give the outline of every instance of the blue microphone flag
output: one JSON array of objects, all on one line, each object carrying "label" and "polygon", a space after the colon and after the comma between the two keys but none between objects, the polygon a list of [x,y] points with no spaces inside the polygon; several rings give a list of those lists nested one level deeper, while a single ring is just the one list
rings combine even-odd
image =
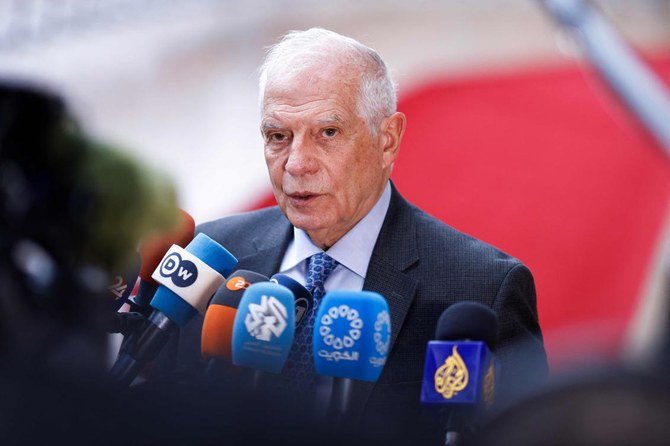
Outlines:
[{"label": "blue microphone flag", "polygon": [[483,403],[488,409],[493,403],[497,366],[493,355],[484,342],[480,341],[430,341],[427,348],[421,396],[421,402],[427,404],[442,404],[446,405],[455,404],[476,405]]},{"label": "blue microphone flag", "polygon": [[377,381],[386,361],[390,344],[391,334],[390,312],[386,300],[378,293],[367,291],[335,291],[327,292],[319,306],[314,328],[313,347],[314,362],[317,374],[368,381]]},{"label": "blue microphone flag", "polygon": [[234,322],[232,340],[232,358],[235,365],[244,366],[271,373],[280,373],[283,368],[289,353],[293,340],[295,328],[295,298],[289,289],[281,285],[271,282],[257,282],[247,288],[240,302]]}]

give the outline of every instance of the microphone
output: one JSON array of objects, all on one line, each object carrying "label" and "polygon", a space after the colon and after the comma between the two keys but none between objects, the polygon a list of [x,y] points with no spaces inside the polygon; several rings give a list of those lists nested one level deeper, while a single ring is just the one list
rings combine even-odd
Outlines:
[{"label": "microphone", "polygon": [[177,229],[148,237],[142,240],[138,249],[141,260],[141,267],[139,273],[140,279],[136,295],[132,299],[132,310],[141,312],[147,317],[151,312],[150,303],[159,285],[157,281],[152,278],[152,275],[168,250],[173,245],[177,245],[183,248],[194,238],[195,225],[193,217],[185,211],[180,210],[180,223]]},{"label": "microphone", "polygon": [[490,408],[494,402],[495,385],[498,366],[492,351],[497,342],[497,319],[495,313],[487,306],[475,302],[463,301],[448,307],[439,318],[436,330],[436,340],[428,342],[425,361],[421,395],[421,403],[428,405],[440,406],[449,410],[449,418],[447,424],[447,444],[452,445],[457,443],[460,435],[472,434],[473,428],[473,421],[478,410]]},{"label": "microphone", "polygon": [[203,233],[199,233],[185,249],[175,245],[170,248],[152,276],[160,284],[150,304],[154,309],[143,332],[139,336],[136,343],[128,343],[127,348],[122,351],[110,372],[113,378],[123,385],[129,385],[139,372],[143,365],[154,359],[167,342],[171,332],[178,327],[183,327],[199,312],[204,312],[211,297],[237,263],[237,259],[223,247]]},{"label": "microphone", "polygon": [[195,225],[194,220],[186,211],[180,209],[178,215],[178,225],[176,229],[153,234],[141,240],[138,250],[139,261],[139,273],[135,275],[134,281],[139,277],[136,294],[127,300],[131,307],[126,314],[118,312],[114,314],[114,319],[110,321],[107,331],[111,333],[120,333],[125,335],[119,351],[125,351],[128,345],[137,343],[137,338],[144,329],[146,320],[151,314],[152,310],[150,303],[159,285],[151,276],[170,247],[175,244],[183,248],[193,239]]},{"label": "microphone", "polygon": [[313,344],[314,365],[317,373],[338,378],[334,380],[331,407],[336,416],[352,415],[352,404],[353,380],[373,382],[377,381],[385,364],[390,344],[391,334],[391,324],[389,308],[386,301],[380,294],[369,291],[336,291],[327,292],[320,304],[315,321]]},{"label": "microphone", "polygon": [[281,285],[270,282],[259,282],[251,285],[244,293],[239,305],[233,328],[232,356],[234,365],[248,367],[261,371],[276,374],[280,373],[284,366],[293,342],[295,327],[295,298],[289,289]]},{"label": "microphone", "polygon": [[128,300],[138,276],[140,268],[140,261],[139,256],[135,253],[134,260],[126,270],[113,276],[111,283],[106,287],[110,298],[109,309],[110,311],[117,312]]},{"label": "microphone", "polygon": [[125,272],[113,276],[111,283],[107,287],[108,295],[110,299],[107,304],[104,316],[105,331],[111,334],[120,333],[125,336],[141,328],[146,319],[142,314],[134,312],[118,312],[125,303],[130,303],[129,297],[137,280],[140,267],[140,260],[139,256],[136,252],[134,261]]},{"label": "microphone", "polygon": [[244,270],[236,270],[216,292],[212,298],[204,318],[201,337],[201,353],[204,358],[224,358],[228,361],[232,361],[232,340],[233,326],[240,302],[244,293],[252,284],[269,280],[266,276],[255,272]]},{"label": "microphone", "polygon": [[309,314],[311,308],[313,303],[313,296],[302,284],[285,274],[279,274],[279,273],[272,276],[269,281],[271,281],[288,288],[293,294],[295,298],[295,327],[297,328],[304,319],[305,314]]}]

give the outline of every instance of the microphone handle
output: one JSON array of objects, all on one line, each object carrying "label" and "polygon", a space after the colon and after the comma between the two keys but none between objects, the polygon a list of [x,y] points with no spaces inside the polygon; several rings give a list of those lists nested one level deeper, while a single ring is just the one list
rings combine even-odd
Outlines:
[{"label": "microphone handle", "polygon": [[363,411],[367,400],[374,387],[374,383],[366,381],[356,380],[349,378],[333,378],[331,397],[328,405],[327,412],[329,419],[337,420],[335,424],[343,427],[358,426],[362,419]]},{"label": "microphone handle", "polygon": [[464,443],[469,443],[475,431],[475,425],[473,421],[477,413],[477,408],[465,407],[458,408],[454,407],[449,410],[441,411],[440,416],[443,420],[443,426],[445,426],[445,446],[458,446]]},{"label": "microphone handle", "polygon": [[112,379],[124,387],[129,387],[132,382],[141,370],[143,364],[142,364],[130,355],[125,353],[121,353],[114,364],[109,373]]},{"label": "microphone handle", "polygon": [[332,414],[339,418],[350,412],[353,387],[353,380],[348,378],[333,378],[333,385],[330,409]]},{"label": "microphone handle", "polygon": [[151,308],[150,303],[159,286],[157,283],[148,281],[141,278],[138,285],[137,293],[130,301],[132,310],[143,314],[147,317],[149,317],[153,309]]},{"label": "microphone handle", "polygon": [[146,317],[140,313],[136,312],[115,312],[110,319],[106,332],[111,334],[118,333],[127,336],[142,329],[146,321]]},{"label": "microphone handle", "polygon": [[136,342],[130,342],[124,346],[110,372],[112,378],[124,386],[129,386],[142,369],[144,365],[155,359],[158,354],[168,341],[172,330],[177,326],[169,318],[159,311],[154,311],[149,319],[149,323],[144,331],[139,337]]}]

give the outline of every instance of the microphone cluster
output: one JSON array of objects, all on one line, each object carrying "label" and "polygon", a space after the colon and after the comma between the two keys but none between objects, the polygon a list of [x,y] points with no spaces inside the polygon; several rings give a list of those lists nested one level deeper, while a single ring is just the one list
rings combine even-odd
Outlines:
[{"label": "microphone cluster", "polygon": [[[202,333],[202,356],[213,361],[224,359],[235,365],[275,374],[281,373],[293,344],[295,331],[311,308],[313,302],[311,294],[300,284],[286,275],[278,274],[269,279],[257,273],[241,270],[235,272],[215,294],[205,315]],[[378,379],[385,363],[389,347],[391,333],[389,309],[384,297],[372,292],[332,291],[324,296],[318,308],[313,335],[313,356],[316,374],[338,378],[373,381]]]},{"label": "microphone cluster", "polygon": [[201,232],[184,248],[172,244],[151,277],[160,284],[150,302],[151,312],[144,329],[137,334],[133,333],[123,345],[116,362],[110,371],[111,376],[122,385],[129,385],[146,365],[155,359],[158,354],[167,343],[170,336],[178,327],[184,327],[198,312],[204,313],[210,299],[237,263],[237,259],[219,244]]},{"label": "microphone cluster", "polygon": [[[209,361],[208,370],[215,370],[222,363],[255,370],[256,382],[262,373],[281,374],[294,342],[295,330],[312,310],[313,300],[311,293],[302,285],[287,275],[277,274],[269,278],[253,271],[237,270],[231,273],[238,261],[226,249],[204,234],[199,234],[188,243],[192,225],[184,224],[185,230],[140,248],[142,258],[137,293],[129,297],[127,288],[122,300],[130,305],[131,312],[125,315],[125,330],[118,330],[126,335],[115,363],[110,370],[111,378],[128,387],[145,367],[155,360],[174,331],[183,327],[198,313],[204,316],[201,337],[201,356]],[[390,315],[388,305],[382,296],[374,292],[332,291],[323,296],[316,315],[312,346],[313,360],[316,374],[335,378],[334,390],[353,380],[373,382],[379,378],[387,357],[391,338]],[[345,401],[343,411],[349,403],[346,396],[337,398]],[[114,299],[116,310],[121,305]],[[131,320],[134,328],[128,328]]]},{"label": "microphone cluster", "polygon": [[[208,361],[207,376],[212,384],[219,379],[235,386],[250,386],[252,391],[270,390],[273,394],[278,391],[285,396],[289,377],[278,377],[284,368],[293,345],[296,329],[313,310],[313,297],[305,287],[287,275],[279,274],[270,277],[248,270],[233,270],[238,262],[233,255],[204,234],[199,234],[184,248],[177,244],[144,250],[140,279],[140,296],[124,297],[131,307],[131,314],[143,316],[139,325],[135,320],[135,330],[128,330],[116,361],[110,371],[111,378],[123,386],[129,386],[145,368],[155,360],[172,335],[185,325],[198,313],[203,315],[201,338],[201,355]],[[312,354],[315,374],[332,378],[328,401],[312,401],[323,407],[325,403],[335,425],[341,425],[345,416],[352,416],[355,409],[351,393],[355,382],[375,382],[379,377],[387,359],[391,337],[391,322],[388,304],[380,294],[367,291],[331,291],[322,298],[315,316],[312,344]],[[155,253],[164,250],[161,260]]]},{"label": "microphone cluster", "polygon": [[[287,275],[277,274],[269,278],[253,271],[234,270],[238,260],[223,247],[204,234],[191,237],[192,225],[185,224],[186,230],[175,237],[169,246],[165,240],[143,249],[139,288],[134,296],[129,297],[129,286],[120,282],[110,291],[115,296],[112,307],[118,309],[119,301],[129,303],[132,311],[119,331],[126,335],[117,359],[110,372],[113,379],[125,386],[130,385],[144,367],[156,359],[171,335],[184,326],[198,313],[204,316],[201,335],[201,355],[209,361],[208,371],[218,370],[222,365],[229,378],[245,376],[244,369],[253,369],[254,387],[261,381],[278,382],[265,374],[280,375],[289,356],[297,327],[304,323],[314,304],[311,293],[302,285]],[[447,433],[458,434],[471,430],[472,413],[493,405],[498,367],[493,351],[497,340],[497,318],[490,308],[473,302],[461,302],[448,307],[439,319],[434,340],[427,344],[423,382],[420,398],[422,404],[436,408]],[[391,316],[386,299],[376,292],[335,290],[325,294],[316,311],[312,341],[312,356],[315,374],[333,378],[329,404],[329,415],[341,420],[354,412],[352,390],[356,382],[374,383],[378,380],[388,357],[392,337]]]}]

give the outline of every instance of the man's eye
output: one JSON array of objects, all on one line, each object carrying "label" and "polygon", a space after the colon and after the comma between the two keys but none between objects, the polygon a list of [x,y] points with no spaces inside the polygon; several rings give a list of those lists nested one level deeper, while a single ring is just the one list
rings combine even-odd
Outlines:
[{"label": "man's eye", "polygon": [[337,133],[337,129],[333,128],[327,128],[322,131],[322,135],[325,137],[330,138],[334,137]]},{"label": "man's eye", "polygon": [[279,133],[272,133],[267,135],[267,141],[270,142],[281,142],[285,140],[286,139],[286,135]]}]

